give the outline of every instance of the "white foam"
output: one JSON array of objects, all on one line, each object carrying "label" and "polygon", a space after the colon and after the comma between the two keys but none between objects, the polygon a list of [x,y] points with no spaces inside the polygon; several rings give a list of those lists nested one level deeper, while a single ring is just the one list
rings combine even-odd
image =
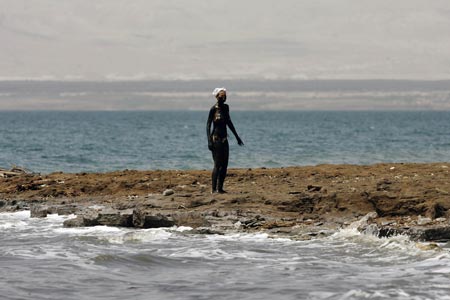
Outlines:
[{"label": "white foam", "polygon": [[117,227],[113,227],[101,225],[99,226],[88,227],[66,228],[57,228],[54,232],[66,234],[81,235],[101,235],[107,233],[119,233],[123,231],[123,229]]},{"label": "white foam", "polygon": [[179,232],[183,232],[192,230],[193,229],[192,227],[184,226],[180,226],[176,228],[175,231]]},{"label": "white foam", "polygon": [[30,214],[30,212],[28,211],[18,211],[20,212],[8,213],[0,213],[0,229],[22,229],[27,227]]},{"label": "white foam", "polygon": [[0,224],[0,229],[4,229],[19,228],[23,228],[27,226],[28,224],[26,222],[18,220],[13,220],[15,221],[6,222],[2,222],[2,224]]},{"label": "white foam", "polygon": [[[265,241],[269,240],[269,234],[265,233],[231,233],[233,234],[219,235],[208,235],[207,237],[208,239],[222,241],[222,240],[233,241]],[[275,239],[270,239],[271,240],[277,240]]]},{"label": "white foam", "polygon": [[5,213],[0,213],[0,220],[9,219],[22,219],[22,220],[30,218],[30,211],[17,211],[19,212]]}]

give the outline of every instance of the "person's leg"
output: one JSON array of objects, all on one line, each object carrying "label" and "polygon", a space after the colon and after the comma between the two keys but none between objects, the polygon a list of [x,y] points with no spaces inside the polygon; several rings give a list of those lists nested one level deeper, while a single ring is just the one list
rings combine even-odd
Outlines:
[{"label": "person's leg", "polygon": [[218,150],[216,146],[217,145],[213,145],[212,155],[214,163],[214,166],[212,172],[212,191],[213,193],[217,191],[217,184],[219,172],[219,163]]},{"label": "person's leg", "polygon": [[218,183],[217,188],[218,192],[224,193],[225,192],[223,189],[224,181],[226,177],[227,173],[227,169],[229,157],[229,146],[228,141],[225,141],[222,145],[221,165],[220,165],[218,177]]}]

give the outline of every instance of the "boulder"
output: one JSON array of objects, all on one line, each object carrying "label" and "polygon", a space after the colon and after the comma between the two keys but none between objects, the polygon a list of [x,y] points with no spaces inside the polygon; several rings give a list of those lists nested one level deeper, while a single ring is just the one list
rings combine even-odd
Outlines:
[{"label": "boulder", "polygon": [[133,226],[139,228],[148,228],[171,227],[176,225],[174,220],[170,217],[163,215],[159,213],[155,213],[151,210],[147,209],[144,207],[139,207],[134,209],[133,214]]},{"label": "boulder", "polygon": [[133,212],[131,209],[127,210],[116,210],[111,208],[107,208],[100,211],[94,210],[88,210],[83,212],[75,218],[67,220],[63,223],[65,227],[84,227],[101,225],[123,227],[132,227],[133,225],[132,220]]},{"label": "boulder", "polygon": [[68,215],[73,214],[80,210],[80,207],[76,205],[61,205],[56,208],[56,213],[59,215]]},{"label": "boulder", "polygon": [[44,205],[32,205],[30,209],[30,217],[33,218],[43,218],[47,217],[49,207]]},{"label": "boulder", "polygon": [[98,212],[98,214],[97,221],[99,225],[115,226],[122,227],[132,227],[133,225],[133,211],[132,209],[124,210],[118,210],[110,208],[108,209],[102,210]]},{"label": "boulder", "polygon": [[63,226],[66,227],[83,227],[85,226],[84,222],[84,218],[80,215],[79,215],[75,218],[64,221]]}]

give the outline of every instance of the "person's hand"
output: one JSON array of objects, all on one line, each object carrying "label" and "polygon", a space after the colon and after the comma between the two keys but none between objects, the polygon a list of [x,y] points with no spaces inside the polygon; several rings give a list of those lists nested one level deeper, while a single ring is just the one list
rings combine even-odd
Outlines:
[{"label": "person's hand", "polygon": [[237,137],[237,142],[239,146],[243,146],[244,145],[243,141],[239,138],[241,137]]},{"label": "person's hand", "polygon": [[213,151],[213,145],[212,141],[208,141],[208,149],[211,151]]}]

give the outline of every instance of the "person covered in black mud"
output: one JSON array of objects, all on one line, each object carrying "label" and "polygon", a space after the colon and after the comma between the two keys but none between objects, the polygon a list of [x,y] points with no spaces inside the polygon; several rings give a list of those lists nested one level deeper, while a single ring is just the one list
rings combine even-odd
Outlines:
[{"label": "person covered in black mud", "polygon": [[[236,138],[238,145],[243,146],[244,144],[237,133],[235,128],[231,120],[229,112],[229,106],[225,102],[227,98],[226,94],[226,90],[223,86],[222,88],[216,88],[212,94],[216,97],[217,102],[210,110],[206,128],[208,141],[208,147],[212,154],[214,162],[214,167],[212,173],[212,193],[226,193],[223,188],[224,182],[227,172],[229,153],[229,146],[227,136],[227,125],[230,129]],[[211,133],[211,124],[213,124],[213,129]]]}]

